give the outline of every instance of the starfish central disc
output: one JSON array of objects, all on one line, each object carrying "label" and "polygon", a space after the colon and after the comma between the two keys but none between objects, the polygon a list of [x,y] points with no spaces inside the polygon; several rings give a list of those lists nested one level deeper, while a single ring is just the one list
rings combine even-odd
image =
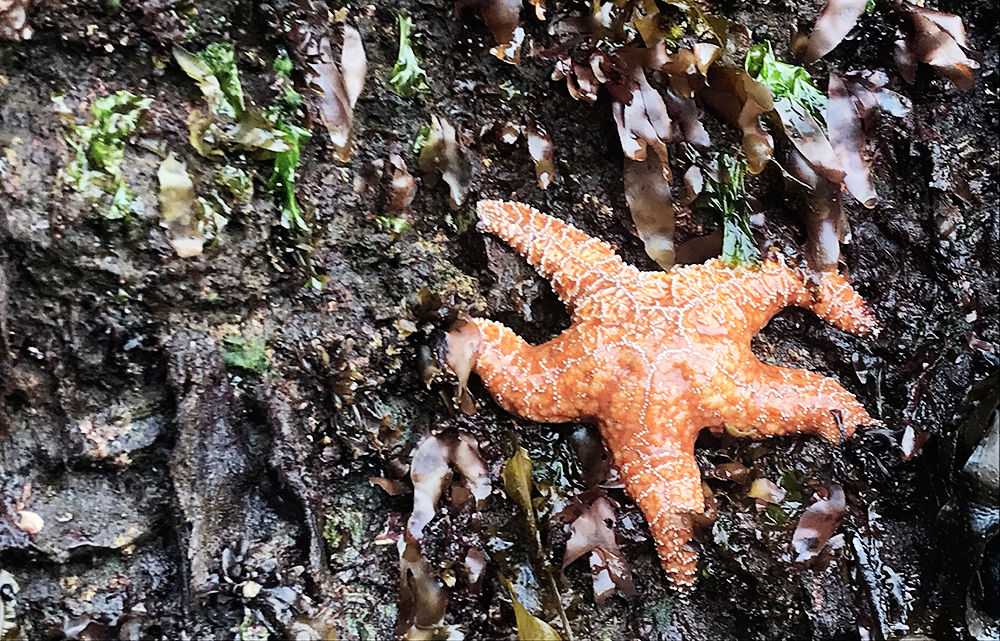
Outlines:
[{"label": "starfish central disc", "polygon": [[877,329],[877,320],[848,282],[838,274],[827,274],[809,285],[803,275],[774,257],[758,267],[728,268],[718,260],[665,272],[642,272],[622,262],[609,245],[528,206],[512,202],[483,201],[478,204],[479,227],[502,238],[548,278],[573,317],[571,327],[545,344],[532,346],[498,322],[474,318],[482,340],[474,369],[497,402],[508,411],[538,422],[592,421],[598,424],[628,492],[643,511],[655,540],[662,565],[674,584],[692,584],[698,555],[690,546],[694,515],[704,511],[704,497],[693,448],[698,432],[705,427],[724,427],[755,438],[786,434],[814,433],[834,442],[873,421],[855,397],[831,379],[808,371],[765,365],[752,354],[749,340],[783,307],[795,305],[809,309],[834,326],[860,336]]}]

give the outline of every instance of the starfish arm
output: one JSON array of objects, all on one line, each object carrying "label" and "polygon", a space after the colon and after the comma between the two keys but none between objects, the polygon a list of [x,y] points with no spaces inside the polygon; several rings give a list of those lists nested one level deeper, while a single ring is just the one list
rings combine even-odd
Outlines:
[{"label": "starfish arm", "polygon": [[765,263],[758,276],[735,280],[729,287],[738,289],[741,293],[748,294],[765,303],[758,307],[747,309],[747,327],[756,334],[778,311],[789,305],[799,306],[812,311],[818,316],[835,327],[858,336],[864,336],[879,328],[879,323],[865,302],[844,277],[837,273],[824,273],[819,276],[819,282],[809,282],[802,274],[791,269],[779,261],[772,260]]},{"label": "starfish arm", "polygon": [[575,421],[581,418],[591,402],[580,390],[588,384],[593,365],[587,357],[572,359],[575,366],[569,365],[564,349],[567,338],[572,339],[572,329],[542,345],[532,346],[501,323],[478,318],[472,320],[479,330],[482,343],[475,365],[475,370],[490,393],[505,410],[534,421],[555,423]]},{"label": "starfish arm", "polygon": [[[673,282],[672,290],[677,301],[688,310],[686,322],[704,334],[725,333],[727,328],[745,331],[750,337],[760,331],[775,314],[785,307],[794,305],[809,309],[831,324],[852,334],[863,336],[879,328],[879,323],[867,305],[843,276],[833,273],[820,275],[819,281],[810,283],[803,274],[790,268],[779,259],[766,261],[760,268],[739,267],[732,270],[724,269],[722,263],[716,260],[657,276]],[[754,301],[752,305],[740,304],[740,301]]]},{"label": "starfish arm", "polygon": [[861,336],[874,332],[876,336],[881,327],[877,319],[862,297],[855,291],[850,283],[839,273],[827,273],[822,275],[818,296],[810,293],[807,304],[795,303],[811,310],[828,323],[850,333]]},{"label": "starfish arm", "polygon": [[671,581],[679,585],[694,584],[697,559],[697,554],[689,545],[693,529],[693,514],[704,513],[704,494],[702,488],[700,471],[695,461],[693,438],[665,440],[654,446],[643,439],[611,447],[623,481],[629,494],[643,512],[655,541],[661,564]]},{"label": "starfish arm", "polygon": [[856,398],[833,379],[805,370],[766,365],[758,362],[756,367],[745,371],[741,377],[743,383],[734,383],[739,387],[738,400],[728,404],[718,412],[724,426],[743,435],[762,437],[800,433],[815,433],[832,442],[840,442],[842,438],[850,437],[858,427],[876,424]]},{"label": "starfish arm", "polygon": [[480,228],[498,236],[522,255],[546,278],[551,281],[558,296],[572,311],[581,299],[602,289],[622,285],[636,278],[638,270],[624,263],[608,244],[591,237],[572,226],[524,204],[498,201],[480,201],[477,206]]}]

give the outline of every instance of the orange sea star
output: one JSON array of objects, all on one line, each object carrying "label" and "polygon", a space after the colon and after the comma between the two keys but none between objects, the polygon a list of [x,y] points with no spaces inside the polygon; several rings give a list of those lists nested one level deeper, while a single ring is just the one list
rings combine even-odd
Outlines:
[{"label": "orange sea star", "polygon": [[834,443],[873,421],[853,395],[831,379],[808,371],[765,365],[751,352],[750,339],[781,309],[792,304],[808,308],[833,325],[861,336],[879,326],[863,300],[840,274],[825,274],[810,286],[804,276],[774,256],[758,267],[727,268],[718,260],[664,272],[643,272],[622,262],[609,245],[526,205],[484,200],[477,205],[481,228],[502,238],[547,277],[572,315],[572,326],[545,344],[531,346],[499,322],[473,319],[482,339],[474,369],[497,402],[508,411],[538,422],[596,421],[629,493],[643,511],[655,539],[662,566],[675,584],[694,583],[697,555],[690,547],[693,515],[704,511],[704,496],[693,446],[702,427],[725,428],[756,438],[793,433],[817,433]]}]

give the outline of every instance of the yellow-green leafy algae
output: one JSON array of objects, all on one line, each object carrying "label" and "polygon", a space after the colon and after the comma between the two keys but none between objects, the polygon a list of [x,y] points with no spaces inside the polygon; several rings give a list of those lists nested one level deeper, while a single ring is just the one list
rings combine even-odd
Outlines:
[{"label": "yellow-green leafy algae", "polygon": [[399,49],[398,56],[393,68],[390,84],[395,92],[402,96],[410,96],[419,91],[425,91],[429,89],[426,72],[420,66],[419,61],[412,47],[410,40],[410,30],[412,26],[412,22],[405,12],[397,12],[399,28]]},{"label": "yellow-green leafy algae", "polygon": [[213,114],[237,118],[245,111],[245,102],[235,60],[235,50],[231,44],[222,42],[212,44],[198,54],[193,54],[179,46],[174,46],[173,53],[175,59],[188,76],[195,80],[206,99]]},{"label": "yellow-green leafy algae", "polygon": [[246,172],[239,168],[231,165],[227,165],[217,170],[215,177],[215,183],[229,190],[236,202],[243,204],[251,202],[253,195],[253,183],[250,177]]},{"label": "yellow-green leafy algae", "polygon": [[769,41],[750,47],[746,55],[744,67],[751,76],[771,89],[775,99],[790,98],[805,106],[816,118],[822,118],[822,112],[828,98],[814,85],[807,71],[802,67],[781,62],[776,59]]},{"label": "yellow-green leafy algae", "polygon": [[746,171],[746,161],[726,154],[715,156],[709,164],[709,171],[705,172],[704,188],[695,204],[720,212],[723,220],[723,238],[722,259],[724,263],[731,266],[756,263],[761,258],[751,230],[749,219],[753,212],[746,198],[744,182]]},{"label": "yellow-green leafy algae", "polygon": [[288,123],[279,117],[275,123],[275,134],[289,146],[288,150],[275,153],[274,168],[268,186],[279,194],[282,201],[281,225],[287,229],[305,234],[311,233],[310,227],[304,218],[295,193],[295,185],[296,171],[300,161],[301,144],[311,136],[309,131],[296,125]]},{"label": "yellow-green leafy algae", "polygon": [[63,96],[53,96],[52,100],[65,125],[64,137],[73,151],[73,157],[61,173],[64,182],[99,207],[106,201],[105,195],[111,195],[111,203],[104,215],[109,219],[129,219],[132,213],[141,212],[141,202],[135,200],[131,190],[121,171],[121,166],[127,141],[139,128],[143,116],[152,103],[152,99],[138,96],[127,91],[120,91],[94,100],[90,121],[79,125],[72,111],[67,107]]}]

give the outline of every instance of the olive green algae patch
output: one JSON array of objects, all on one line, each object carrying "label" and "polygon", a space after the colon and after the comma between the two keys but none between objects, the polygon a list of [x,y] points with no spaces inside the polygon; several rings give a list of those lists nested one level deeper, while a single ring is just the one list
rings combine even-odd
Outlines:
[{"label": "olive green algae patch", "polygon": [[222,356],[226,365],[262,374],[272,370],[272,364],[266,352],[266,346],[263,337],[256,336],[248,339],[236,334],[223,338]]},{"label": "olive green algae patch", "polygon": [[214,190],[210,197],[214,202],[197,195],[185,163],[177,159],[173,152],[160,165],[158,172],[161,225],[168,230],[169,242],[179,256],[183,258],[201,255],[206,243],[215,244],[222,229],[228,222],[231,211],[229,207]]}]

